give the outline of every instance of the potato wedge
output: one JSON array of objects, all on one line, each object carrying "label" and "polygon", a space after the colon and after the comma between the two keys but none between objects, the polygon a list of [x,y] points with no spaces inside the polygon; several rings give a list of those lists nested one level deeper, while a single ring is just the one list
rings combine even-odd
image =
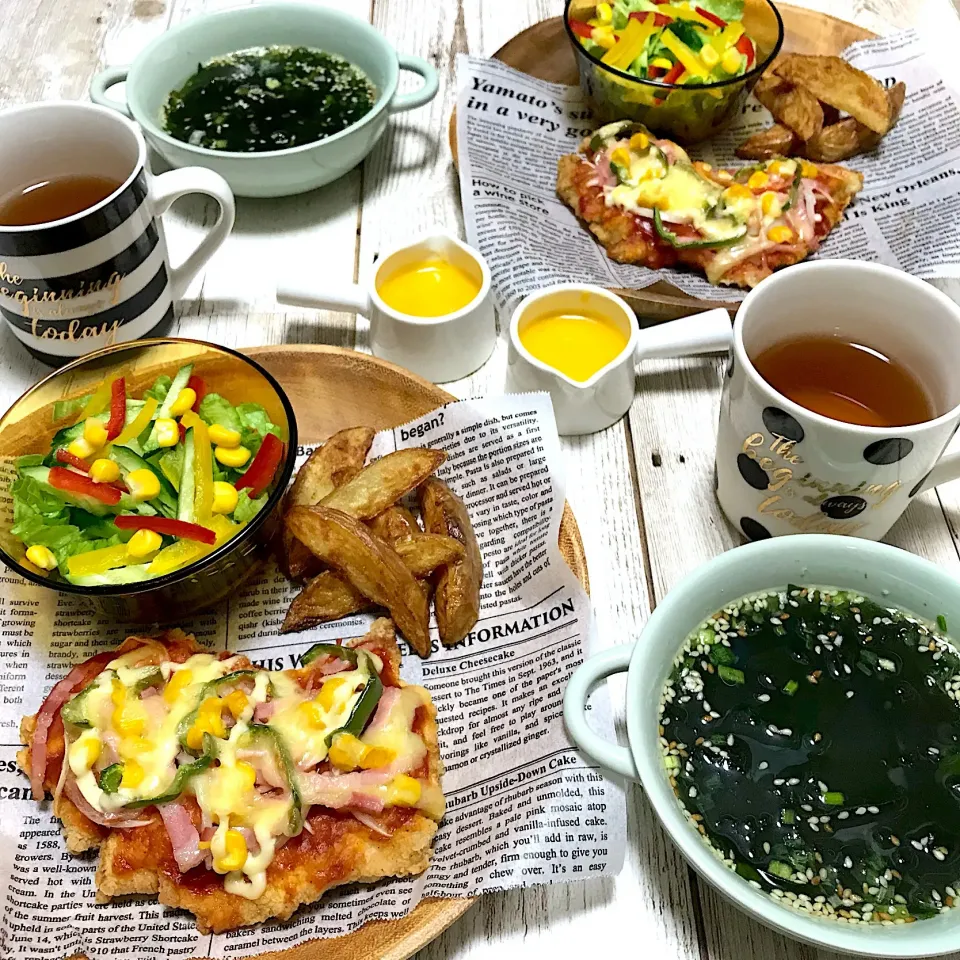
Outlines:
[{"label": "potato wedge", "polygon": [[296,538],[305,544],[321,561],[337,570],[356,590],[375,604],[388,609],[394,622],[414,650],[422,657],[429,656],[430,644],[427,600],[419,585],[392,547],[375,535],[360,521],[338,510],[322,506],[298,506],[289,511],[285,522]]},{"label": "potato wedge", "polygon": [[861,125],[852,117],[848,117],[822,129],[819,134],[802,144],[802,154],[808,158],[818,162],[833,163],[847,159],[860,152],[860,138],[858,134],[858,128],[864,129],[873,136],[879,136]]},{"label": "potato wedge", "polygon": [[466,550],[459,540],[447,535],[431,533],[421,533],[397,541],[392,545],[405,565],[415,577],[426,577],[439,568],[465,560]]},{"label": "potato wedge", "polygon": [[356,519],[365,520],[376,516],[426,479],[447,459],[444,451],[421,448],[410,448],[397,451],[371,463],[351,480],[335,490],[323,500],[323,506],[340,511]]},{"label": "potato wedge", "polygon": [[817,98],[802,86],[796,86],[769,72],[759,80],[754,89],[754,95],[771,113],[776,121],[791,130],[802,140],[807,140],[818,134],[823,126],[823,110]]},{"label": "potato wedge", "polygon": [[736,149],[736,155],[742,159],[765,160],[779,156],[783,157],[790,156],[794,151],[797,140],[796,136],[792,130],[780,123],[774,125],[751,136]]},{"label": "potato wedge", "polygon": [[480,591],[483,575],[483,566],[478,544],[464,502],[442,481],[432,477],[418,487],[418,497],[425,530],[430,533],[443,534],[462,542],[465,552],[463,559],[441,569],[435,577],[435,610],[440,637],[445,646],[451,646],[462,640],[477,622],[480,608]]},{"label": "potato wedge", "polygon": [[776,75],[799,87],[804,88],[818,100],[848,114],[878,134],[884,135],[891,127],[891,105],[883,87],[877,80],[838,57],[794,54],[780,56],[772,68]]},{"label": "potato wedge", "polygon": [[[316,449],[298,471],[285,500],[285,510],[294,506],[316,504],[332,493],[336,488],[354,477],[361,471],[375,434],[372,428],[360,426],[343,430],[333,435],[321,446]],[[282,538],[284,566],[291,579],[299,579],[317,572],[317,563],[312,554],[285,529]]]},{"label": "potato wedge", "polygon": [[392,543],[404,538],[418,534],[422,532],[418,522],[411,511],[401,506],[391,506],[368,521],[368,525],[374,533],[388,542]]},{"label": "potato wedge", "polygon": [[291,603],[281,628],[281,633],[298,632],[328,621],[337,620],[350,615],[372,609],[374,605],[348,582],[331,570],[325,570],[310,580]]}]

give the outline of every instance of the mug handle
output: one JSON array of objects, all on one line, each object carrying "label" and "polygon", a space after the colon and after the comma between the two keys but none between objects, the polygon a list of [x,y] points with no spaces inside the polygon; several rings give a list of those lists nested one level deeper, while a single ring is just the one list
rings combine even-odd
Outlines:
[{"label": "mug handle", "polygon": [[594,685],[609,676],[627,671],[634,646],[630,644],[613,647],[593,655],[574,672],[568,684],[564,699],[564,718],[567,729],[576,746],[604,767],[629,779],[638,780],[639,776],[629,749],[610,742],[596,734],[588,725],[585,714],[587,698]]},{"label": "mug handle", "polygon": [[158,217],[165,213],[176,199],[192,193],[200,193],[215,199],[219,206],[219,214],[216,222],[192,253],[177,267],[171,268],[170,277],[173,300],[180,300],[189,284],[231,232],[235,219],[235,203],[233,194],[225,179],[211,170],[200,167],[187,167],[166,172],[152,178],[150,189],[150,199],[154,215]]},{"label": "mug handle", "polygon": [[96,104],[114,109],[128,117],[132,116],[129,108],[126,102],[107,95],[107,90],[119,83],[126,81],[130,66],[115,66],[107,68],[94,76],[90,85],[90,98]]},{"label": "mug handle", "polygon": [[729,349],[733,341],[732,324],[727,311],[722,308],[715,308],[707,311],[641,329],[639,333],[636,359],[659,358],[672,358],[723,352]]},{"label": "mug handle", "polygon": [[367,314],[371,306],[365,288],[357,284],[326,282],[322,289],[310,285],[309,281],[305,282],[293,277],[280,279],[277,285],[276,298],[279,303],[295,306],[334,311]]},{"label": "mug handle", "polygon": [[949,441],[947,449],[924,479],[917,493],[925,492],[941,484],[960,478],[960,438],[960,432]]},{"label": "mug handle", "polygon": [[394,95],[389,108],[391,113],[401,112],[423,106],[435,97],[439,87],[439,79],[437,71],[431,64],[424,59],[416,56],[398,55],[399,68],[417,74],[424,79],[423,85],[417,90],[411,93]]}]

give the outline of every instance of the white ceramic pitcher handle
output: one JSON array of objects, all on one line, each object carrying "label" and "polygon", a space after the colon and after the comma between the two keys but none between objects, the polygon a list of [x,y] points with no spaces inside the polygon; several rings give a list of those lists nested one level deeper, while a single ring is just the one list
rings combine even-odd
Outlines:
[{"label": "white ceramic pitcher handle", "polygon": [[681,357],[727,351],[732,342],[732,325],[727,311],[722,308],[716,308],[708,311],[641,329],[639,335],[636,359]]},{"label": "white ceramic pitcher handle", "polygon": [[366,289],[356,284],[325,280],[322,286],[294,277],[289,277],[280,280],[277,285],[276,298],[279,303],[317,309],[365,314],[369,312],[370,304]]},{"label": "white ceramic pitcher handle", "polygon": [[567,729],[576,746],[604,767],[627,778],[638,780],[638,773],[629,749],[610,742],[595,733],[588,725],[585,712],[587,699],[591,690],[595,684],[611,675],[627,671],[633,650],[633,643],[607,649],[592,656],[575,671],[567,686],[564,699],[564,718]]},{"label": "white ceramic pitcher handle", "polygon": [[193,251],[180,265],[171,269],[170,281],[174,300],[181,299],[189,284],[231,232],[235,219],[235,203],[233,194],[225,179],[211,170],[200,167],[187,167],[166,172],[152,178],[150,189],[150,198],[154,215],[158,217],[165,213],[176,199],[192,193],[204,194],[216,200],[219,206],[219,214],[216,222]]}]

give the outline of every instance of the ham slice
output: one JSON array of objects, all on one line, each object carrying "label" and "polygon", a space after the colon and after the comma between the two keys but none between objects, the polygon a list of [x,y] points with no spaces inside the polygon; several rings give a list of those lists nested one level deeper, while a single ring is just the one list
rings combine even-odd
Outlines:
[{"label": "ham slice", "polygon": [[74,779],[68,778],[64,785],[64,792],[67,797],[86,818],[104,827],[115,829],[129,829],[150,824],[150,819],[136,819],[129,813],[110,813],[99,811],[88,803]]},{"label": "ham slice", "polygon": [[157,809],[162,819],[170,839],[174,857],[181,872],[184,873],[203,863],[206,853],[199,848],[200,835],[187,809],[177,801],[157,805]]},{"label": "ham slice", "polygon": [[384,728],[387,723],[390,714],[402,695],[399,687],[386,687],[380,697],[373,717],[366,729],[366,733],[375,733]]},{"label": "ham slice", "polygon": [[379,787],[384,786],[396,775],[390,767],[378,770],[360,771],[342,774],[334,773],[301,773],[301,795],[305,804],[322,806],[332,809],[354,808],[369,812],[380,812],[383,808],[382,800],[374,793]]}]

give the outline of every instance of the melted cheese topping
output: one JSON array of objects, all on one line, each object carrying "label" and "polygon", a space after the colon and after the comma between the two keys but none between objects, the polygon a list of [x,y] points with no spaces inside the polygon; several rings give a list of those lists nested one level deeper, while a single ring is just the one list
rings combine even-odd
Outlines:
[{"label": "melted cheese topping", "polygon": [[[328,735],[348,725],[372,675],[384,669],[379,656],[359,651],[357,667],[324,677],[318,690],[304,691],[294,672],[271,672],[249,668],[236,658],[220,660],[208,654],[196,654],[181,664],[166,662],[159,666],[137,666],[140,649],[113,660],[79,696],[86,727],[68,723],[67,765],[90,806],[106,814],[174,792],[178,770],[189,764],[207,765],[180,782],[180,795],[191,795],[197,800],[207,841],[201,841],[201,850],[209,848],[212,869],[224,875],[225,890],[253,900],[264,894],[267,871],[282,836],[295,832],[304,810],[297,810],[301,776],[329,758]],[[380,717],[375,729],[351,740],[364,757],[378,757],[378,763],[360,763],[363,769],[382,769],[394,779],[358,789],[386,805],[417,806],[439,819],[443,812],[443,794],[433,784],[420,783],[419,800],[411,803],[411,778],[402,775],[419,767],[427,751],[424,741],[412,728],[418,707],[431,702],[425,689],[413,686],[399,690],[386,717]],[[258,707],[270,703],[262,721],[256,721]]]}]

